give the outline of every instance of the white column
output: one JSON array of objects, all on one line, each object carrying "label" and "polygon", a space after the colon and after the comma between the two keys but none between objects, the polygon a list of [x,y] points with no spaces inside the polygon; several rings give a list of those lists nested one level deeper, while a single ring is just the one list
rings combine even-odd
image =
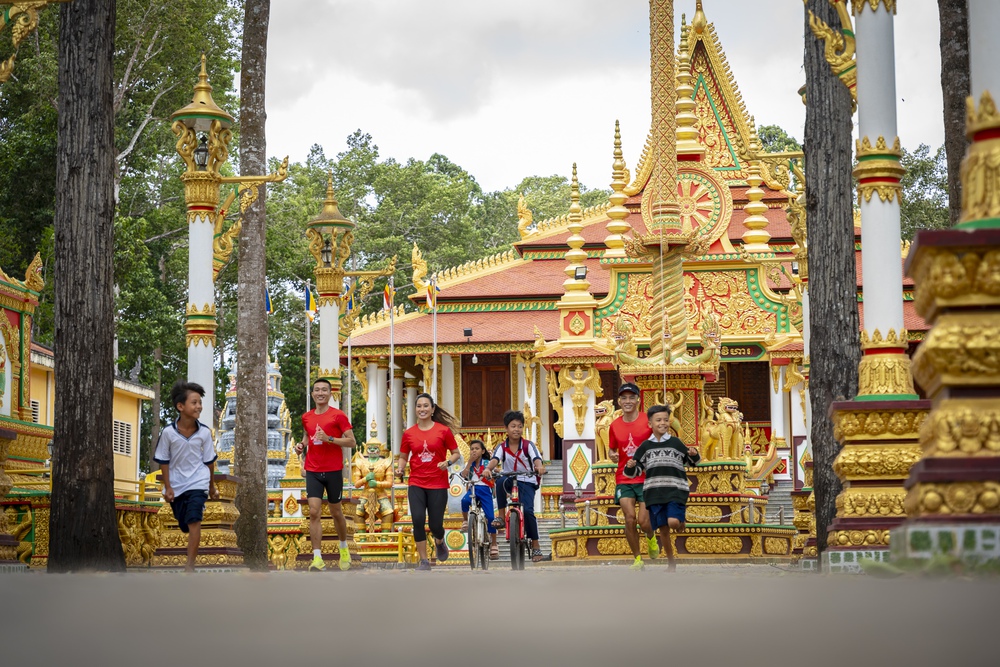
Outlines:
[{"label": "white column", "polygon": [[993,0],[968,0],[969,24],[971,93],[977,109],[982,92],[989,91],[995,102],[1000,98],[1000,68],[996,67],[997,45],[997,36],[1000,32],[1000,6]]},{"label": "white column", "polygon": [[[205,407],[201,420],[211,425],[215,406],[214,383],[214,343],[207,338],[197,336],[199,331],[209,332],[213,342],[216,323],[213,260],[214,225],[207,215],[196,215],[189,224],[188,301],[188,380],[202,385],[206,393],[203,402]],[[203,321],[207,326],[201,329],[196,325]],[[198,315],[192,316],[191,310],[196,310]]]},{"label": "white column", "polygon": [[443,354],[441,360],[441,365],[439,371],[441,374],[441,384],[442,390],[439,403],[444,410],[460,418],[460,415],[455,415],[456,393],[457,389],[455,385],[454,376],[455,364],[457,361],[451,354]]},{"label": "white column", "polygon": [[787,404],[785,394],[782,390],[782,379],[784,375],[784,367],[777,365],[778,373],[776,383],[773,371],[769,380],[770,392],[770,409],[771,435],[772,439],[779,438],[785,438],[788,443],[785,427],[787,419],[785,408]]},{"label": "white column", "polygon": [[418,392],[417,378],[407,375],[404,379],[404,383],[406,395],[406,427],[408,428],[416,424],[415,406],[416,396]]},{"label": "white column", "polygon": [[392,451],[395,453],[399,451],[401,446],[402,433],[404,429],[403,422],[403,402],[404,398],[403,389],[403,377],[404,373],[402,369],[397,368],[393,369],[391,413],[391,429]]},{"label": "white column", "polygon": [[[339,328],[339,300],[335,298],[322,298],[318,310],[320,318],[320,324],[319,375],[328,379],[340,381]],[[331,400],[331,405],[340,408],[340,400]]]},{"label": "white column", "polygon": [[[388,360],[378,362],[377,367],[375,388],[376,409],[375,414],[375,418],[377,426],[377,438],[381,443],[388,443],[388,410],[387,401],[388,379]],[[399,453],[395,449],[392,454]]]},{"label": "white column", "polygon": [[[860,203],[862,223],[862,265],[864,277],[864,330],[870,341],[878,330],[884,340],[891,333],[901,335],[904,330],[902,291],[902,265],[900,251],[900,192],[897,178],[902,175],[898,153],[894,147],[897,142],[896,101],[893,16],[882,2],[874,9],[867,3],[857,3],[856,29],[858,72],[857,87],[860,145],[855,173],[859,180]],[[879,393],[913,393],[912,387],[878,388],[866,380],[867,362],[862,361],[860,395]],[[883,344],[877,353],[905,355],[907,342],[901,341],[898,347],[887,349]],[[889,190],[870,192],[867,179],[876,179]],[[873,347],[870,343],[863,346],[866,356]]]},{"label": "white column", "polygon": [[551,409],[548,402],[547,374],[540,364],[539,371],[539,378],[536,384],[536,390],[542,398],[540,405],[540,433],[538,441],[539,447],[545,456],[551,460],[557,458],[562,458],[561,452],[554,451],[554,444],[550,434],[551,428],[551,423],[550,419]]},{"label": "white column", "polygon": [[371,426],[374,421],[377,425],[377,414],[378,406],[377,399],[378,375],[376,362],[371,361],[366,364],[366,373],[368,390],[368,394],[366,398],[366,420],[364,432],[366,441],[372,437],[371,430]]}]

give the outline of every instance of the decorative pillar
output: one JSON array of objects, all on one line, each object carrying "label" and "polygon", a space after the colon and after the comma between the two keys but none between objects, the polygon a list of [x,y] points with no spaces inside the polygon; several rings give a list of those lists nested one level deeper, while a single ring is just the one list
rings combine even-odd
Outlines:
[{"label": "decorative pillar", "polygon": [[930,404],[917,399],[910,370],[907,335],[903,318],[901,242],[900,238],[901,150],[897,133],[893,18],[895,2],[853,2],[858,67],[857,90],[860,138],[857,143],[857,180],[862,223],[862,263],[864,278],[864,315],[858,396],[853,400],[832,402],[834,436],[843,446],[833,466],[845,486],[837,499],[837,514],[827,534],[827,549],[822,556],[824,570],[835,572],[860,572],[859,559],[888,560],[890,530],[903,522],[904,482],[912,465],[919,459],[918,433]]},{"label": "decorative pillar", "polygon": [[[188,379],[202,385],[206,393],[204,402],[213,416],[215,404],[214,383],[214,360],[215,332],[217,327],[214,288],[214,280],[231,255],[241,225],[239,220],[224,230],[225,216],[236,198],[240,196],[240,211],[244,210],[258,197],[258,186],[264,182],[282,182],[287,176],[287,156],[277,173],[264,176],[223,177],[220,170],[228,159],[228,146],[232,137],[231,126],[235,120],[214,102],[208,80],[206,58],[202,54],[200,71],[191,103],[171,115],[172,131],[178,138],[176,149],[187,169],[180,177],[184,184],[189,232],[188,302],[186,309],[186,342],[188,353]],[[225,202],[219,206],[221,184],[235,184],[236,188],[229,192]]]},{"label": "decorative pillar", "polygon": [[779,438],[786,439],[786,432],[785,428],[787,420],[786,408],[787,404],[784,393],[781,390],[783,371],[783,366],[771,365],[770,392],[770,409],[771,439]]},{"label": "decorative pillar", "polygon": [[404,379],[404,383],[406,394],[406,420],[405,418],[406,429],[416,424],[415,405],[419,380],[415,377],[406,374]]},{"label": "decorative pillar", "polygon": [[307,223],[306,235],[309,241],[309,250],[316,262],[313,271],[316,282],[320,320],[320,360],[317,378],[329,381],[334,392],[330,403],[335,407],[340,408],[342,384],[340,368],[340,312],[341,298],[344,290],[345,262],[349,258],[354,237],[353,231],[355,223],[341,215],[333,188],[332,172],[330,173],[322,209],[316,218]]},{"label": "decorative pillar", "polygon": [[[367,385],[366,410],[366,418],[365,431],[370,437],[377,437],[378,432],[377,428],[378,420],[377,416],[378,412],[378,366],[376,361],[368,361],[366,367]],[[379,441],[385,443],[385,439]]]},{"label": "decorative pillar", "polygon": [[[388,383],[388,374],[389,362],[388,358],[385,357],[378,359],[377,366],[376,378],[374,383],[375,399],[376,400],[375,419],[377,426],[377,437],[378,441],[384,443],[388,442],[388,411],[387,407]],[[398,454],[398,449],[393,449],[393,455]]]},{"label": "decorative pillar", "polygon": [[458,377],[456,372],[457,364],[460,363],[452,354],[443,354],[441,360],[440,379],[442,390],[439,403],[444,409],[461,421],[460,408],[458,397],[460,389],[457,385]]},{"label": "decorative pillar", "polygon": [[922,459],[910,470],[905,501],[906,523],[892,532],[892,557],[928,559],[947,555],[973,565],[1000,561],[1000,409],[1000,294],[996,279],[1000,271],[1000,172],[995,168],[1000,154],[1000,118],[993,97],[1000,94],[1000,74],[995,64],[1000,51],[995,38],[1000,26],[1000,4],[986,0],[969,0],[971,96],[967,101],[967,136],[971,142],[962,166],[962,217],[955,230],[919,232],[907,258],[907,270],[916,282],[914,307],[932,327],[914,356],[913,375],[933,401],[927,425],[921,432]]},{"label": "decorative pillar", "polygon": [[393,369],[391,412],[391,428],[392,452],[399,452],[401,445],[402,433],[404,429],[403,424],[403,399],[404,401],[403,389],[404,371],[398,367]]}]

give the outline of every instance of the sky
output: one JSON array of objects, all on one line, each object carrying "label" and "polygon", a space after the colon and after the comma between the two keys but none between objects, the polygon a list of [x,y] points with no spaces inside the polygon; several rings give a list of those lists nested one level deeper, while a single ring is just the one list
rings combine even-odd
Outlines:
[{"label": "sky", "polygon": [[[488,191],[514,187],[527,175],[569,174],[575,161],[584,186],[606,188],[611,180],[614,121],[620,120],[626,163],[635,168],[650,126],[648,0],[342,0],[277,0],[271,4],[267,73],[267,153],[302,162],[313,144],[320,144],[330,158],[346,148],[346,137],[358,128],[372,135],[382,157],[426,159],[436,151],[466,169]],[[805,110],[796,91],[805,83],[802,61],[804,24],[802,0],[704,0],[705,14],[714,27],[749,112],[759,125],[778,125],[802,141]],[[907,0],[899,4],[895,25],[898,130],[903,146],[912,149],[922,142],[936,148],[943,140],[937,1]],[[696,0],[676,0],[676,25],[684,12],[691,21]]]}]

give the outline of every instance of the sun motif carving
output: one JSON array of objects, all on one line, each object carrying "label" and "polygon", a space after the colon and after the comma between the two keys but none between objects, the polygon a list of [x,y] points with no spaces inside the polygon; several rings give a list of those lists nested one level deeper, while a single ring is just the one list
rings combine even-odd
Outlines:
[{"label": "sun motif carving", "polygon": [[[728,187],[718,177],[714,172],[695,167],[682,167],[678,175],[677,192],[680,224],[684,232],[693,232],[696,239],[707,239],[710,244],[719,239],[725,231],[731,217],[733,208],[732,197]],[[651,209],[653,195],[650,188],[646,188],[643,194],[641,214],[647,229],[653,229]]]}]

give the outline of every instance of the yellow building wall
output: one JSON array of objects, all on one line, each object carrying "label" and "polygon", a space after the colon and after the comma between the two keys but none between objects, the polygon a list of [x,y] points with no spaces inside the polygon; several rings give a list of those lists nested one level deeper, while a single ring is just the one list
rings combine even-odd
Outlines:
[{"label": "yellow building wall", "polygon": [[[114,390],[113,407],[113,420],[131,424],[132,435],[131,440],[131,453],[127,455],[114,452],[114,476],[116,480],[128,480],[115,482],[116,492],[127,493],[136,493],[136,485],[128,482],[137,481],[137,467],[139,452],[140,422],[141,405],[144,398],[116,386]],[[55,382],[53,369],[39,364],[32,364],[30,372],[30,388],[29,401],[38,401],[38,422],[53,427]],[[114,436],[111,432],[108,439]]]}]

